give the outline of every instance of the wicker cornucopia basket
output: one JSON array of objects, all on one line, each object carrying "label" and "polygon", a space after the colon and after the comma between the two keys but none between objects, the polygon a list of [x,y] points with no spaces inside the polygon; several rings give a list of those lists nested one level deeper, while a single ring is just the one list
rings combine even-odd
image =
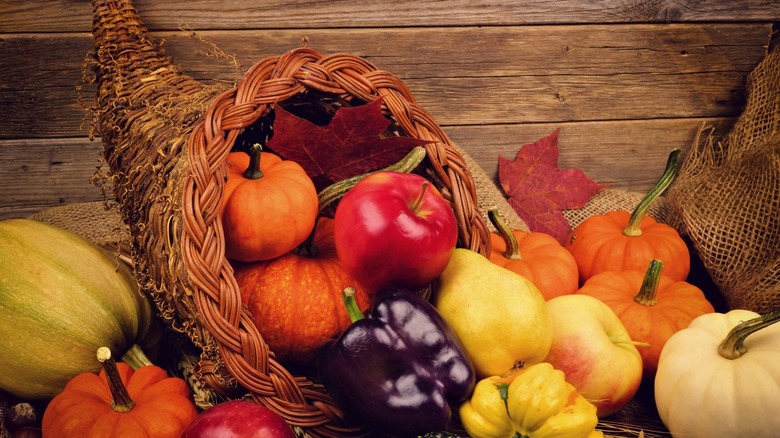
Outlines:
[{"label": "wicker cornucopia basket", "polygon": [[155,302],[163,320],[193,343],[199,353],[194,375],[208,390],[223,398],[249,397],[281,414],[287,421],[312,436],[346,436],[360,433],[359,428],[344,422],[340,409],[308,378],[296,376],[276,361],[242,304],[231,266],[225,255],[225,243],[218,212],[226,174],[225,160],[241,131],[270,113],[275,105],[294,97],[331,95],[347,102],[369,102],[382,97],[384,114],[407,136],[430,141],[423,171],[451,203],[459,223],[459,245],[484,253],[489,250],[489,228],[477,205],[485,199],[478,192],[467,157],[457,149],[399,79],[356,56],[339,54],[327,56],[305,47],[257,62],[234,87],[207,86],[181,72],[149,34],[130,0],[93,0],[93,29],[95,48],[90,62],[99,91],[94,112],[94,133],[101,137],[108,170],[105,175],[130,233],[130,248],[138,282]]}]

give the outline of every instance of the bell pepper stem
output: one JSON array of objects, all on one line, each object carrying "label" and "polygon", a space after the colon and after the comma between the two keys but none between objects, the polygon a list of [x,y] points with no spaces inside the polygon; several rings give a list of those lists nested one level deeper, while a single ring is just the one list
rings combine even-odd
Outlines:
[{"label": "bell pepper stem", "polygon": [[396,163],[376,171],[369,172],[354,176],[335,183],[325,188],[318,194],[319,204],[319,212],[321,212],[329,205],[333,202],[339,199],[348,191],[367,176],[380,171],[392,171],[410,173],[420,165],[427,155],[425,148],[421,146],[416,146],[402,159]]},{"label": "bell pepper stem", "polygon": [[260,162],[261,158],[262,146],[260,143],[254,143],[251,147],[248,153],[250,157],[250,160],[247,169],[244,171],[243,176],[248,179],[254,180],[259,179],[263,177],[263,173],[260,169]]},{"label": "bell pepper stem", "polygon": [[642,220],[651,204],[666,190],[673,181],[676,175],[678,158],[681,152],[681,149],[674,149],[669,155],[664,173],[658,181],[640,201],[633,211],[628,223],[623,232],[624,235],[633,237],[640,236],[642,233],[640,226]]},{"label": "bell pepper stem", "polygon": [[133,409],[135,405],[121,379],[116,363],[112,357],[110,349],[106,347],[100,347],[97,351],[97,358],[104,370],[113,399],[112,408],[114,412],[126,413]]},{"label": "bell pepper stem", "polygon": [[642,284],[638,293],[633,300],[640,304],[650,307],[657,304],[657,292],[663,267],[663,261],[654,258],[650,263],[644,277]]},{"label": "bell pepper stem", "polygon": [[780,321],[780,310],[775,311],[749,320],[744,321],[732,328],[725,338],[718,347],[718,351],[721,356],[727,359],[737,359],[746,353],[747,349],[744,345],[745,339],[750,335],[768,326]]},{"label": "bell pepper stem", "polygon": [[500,215],[497,208],[490,208],[488,211],[488,217],[505,243],[506,249],[502,256],[509,260],[521,260],[522,256],[519,250],[519,245],[517,240],[507,224]]},{"label": "bell pepper stem", "polygon": [[354,295],[357,290],[353,287],[349,286],[343,289],[343,301],[348,314],[352,323],[356,322],[360,320],[364,319],[364,315],[360,310],[355,299]]}]

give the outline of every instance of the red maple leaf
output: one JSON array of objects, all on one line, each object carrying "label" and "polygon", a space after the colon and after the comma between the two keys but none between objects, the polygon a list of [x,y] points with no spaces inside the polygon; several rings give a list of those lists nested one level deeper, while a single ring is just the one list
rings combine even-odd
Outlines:
[{"label": "red maple leaf", "polygon": [[563,210],[581,208],[599,191],[606,186],[595,183],[580,169],[558,169],[558,129],[554,133],[531,144],[523,145],[519,151],[514,162],[499,155],[498,176],[503,190],[513,208],[526,223],[531,231],[543,232],[551,235],[563,243],[571,228],[563,214]]},{"label": "red maple leaf", "polygon": [[390,124],[390,120],[384,117],[381,110],[382,97],[361,106],[339,108],[327,126],[320,126],[297,116],[277,106],[273,128],[274,133],[267,146],[277,154],[285,159],[295,161],[303,167],[320,189],[325,185],[363,173],[386,167],[400,160],[413,148],[431,142],[408,137],[388,136],[381,136]]}]

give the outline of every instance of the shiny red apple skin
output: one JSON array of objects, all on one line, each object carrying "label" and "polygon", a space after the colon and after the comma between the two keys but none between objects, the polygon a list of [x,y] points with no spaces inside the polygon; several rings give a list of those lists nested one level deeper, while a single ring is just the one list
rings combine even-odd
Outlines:
[{"label": "shiny red apple skin", "polygon": [[458,240],[458,226],[453,210],[434,185],[419,175],[389,171],[381,171],[366,177],[345,194],[337,206],[334,225],[335,244],[342,267],[348,272],[371,294],[388,287],[397,286],[414,290],[422,288],[438,277],[447,265]]},{"label": "shiny red apple skin", "polygon": [[204,411],[183,431],[181,438],[296,438],[291,428],[282,417],[264,406],[253,402],[240,400],[233,400],[218,404]]}]

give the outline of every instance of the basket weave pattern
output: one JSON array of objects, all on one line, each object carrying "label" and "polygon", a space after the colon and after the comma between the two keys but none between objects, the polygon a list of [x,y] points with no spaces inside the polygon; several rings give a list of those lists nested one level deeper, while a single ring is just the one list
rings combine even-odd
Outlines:
[{"label": "basket weave pattern", "polygon": [[182,73],[167,57],[161,45],[150,37],[131,1],[93,0],[94,70],[99,93],[95,110],[95,130],[101,137],[110,180],[123,217],[129,228],[137,280],[154,300],[163,319],[175,330],[185,334],[201,351],[196,373],[209,389],[226,399],[247,396],[281,414],[290,424],[301,427],[311,436],[346,436],[360,433],[359,429],[342,421],[343,415],[331,398],[306,377],[294,376],[274,358],[243,307],[229,261],[224,256],[225,242],[218,213],[226,176],[225,159],[242,130],[270,112],[275,104],[311,91],[331,94],[347,101],[366,102],[382,97],[384,113],[408,136],[428,140],[424,171],[454,208],[459,226],[459,245],[486,254],[489,250],[489,229],[477,206],[477,191],[464,157],[399,79],[355,55],[338,54],[327,56],[305,47],[257,62],[232,89],[205,85]]}]

